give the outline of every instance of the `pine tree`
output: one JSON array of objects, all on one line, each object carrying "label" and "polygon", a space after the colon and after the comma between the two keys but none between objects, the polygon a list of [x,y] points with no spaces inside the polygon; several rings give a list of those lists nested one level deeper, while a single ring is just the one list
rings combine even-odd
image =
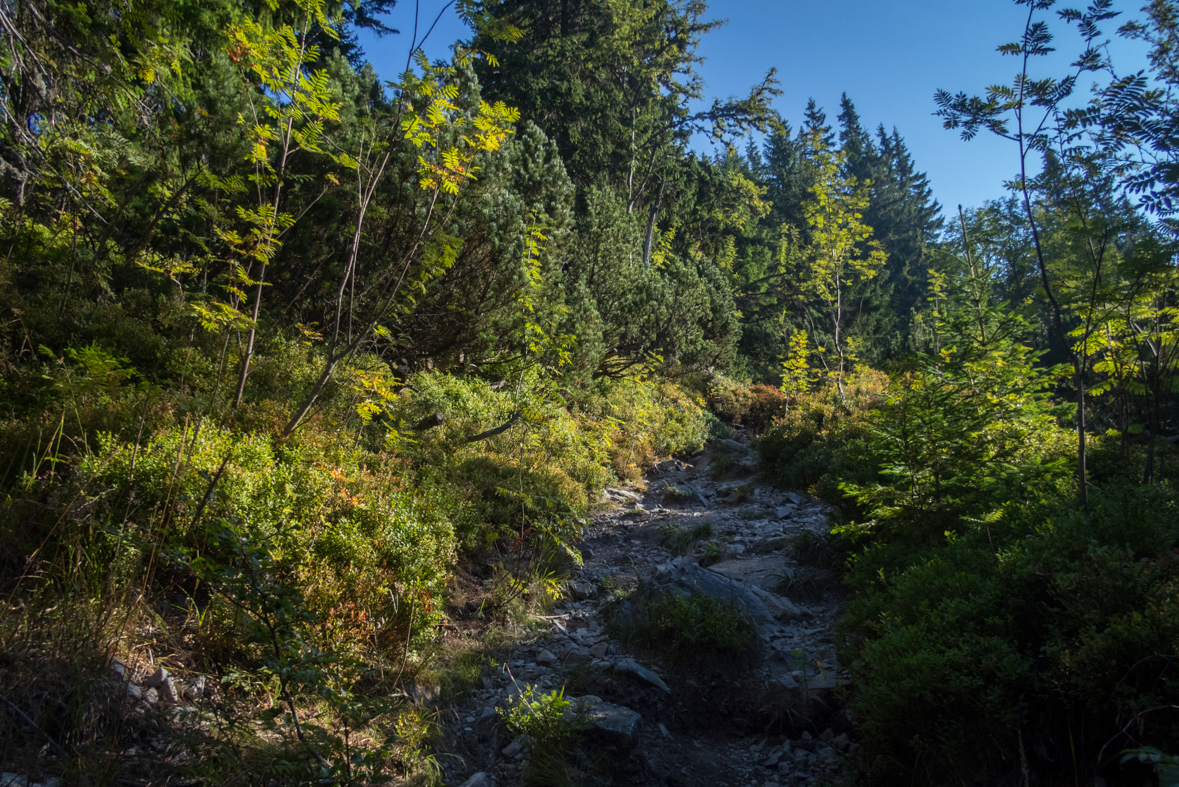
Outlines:
[{"label": "pine tree", "polygon": [[873,181],[877,174],[878,154],[869,134],[863,129],[858,112],[845,92],[841,98],[841,111],[838,117],[840,127],[839,136],[840,149],[844,153],[846,173],[857,178],[861,182]]},{"label": "pine tree", "polygon": [[799,133],[800,141],[808,142],[817,135],[823,147],[830,149],[834,148],[836,138],[831,126],[827,122],[827,117],[824,111],[817,104],[815,100],[810,98],[804,112],[804,121]]}]

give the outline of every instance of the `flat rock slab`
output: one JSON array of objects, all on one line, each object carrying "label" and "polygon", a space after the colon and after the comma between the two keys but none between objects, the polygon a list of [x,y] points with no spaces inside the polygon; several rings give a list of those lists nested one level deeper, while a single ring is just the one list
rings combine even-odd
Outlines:
[{"label": "flat rock slab", "polygon": [[737,581],[755,585],[766,590],[773,590],[779,583],[779,579],[786,570],[786,563],[785,558],[774,556],[724,561],[711,565],[708,570]]},{"label": "flat rock slab", "polygon": [[712,597],[729,601],[759,622],[770,622],[774,620],[774,615],[761,598],[743,583],[696,565],[681,565],[668,574],[667,583],[683,591],[703,593]]},{"label": "flat rock slab", "polygon": [[725,447],[733,451],[744,453],[753,453],[753,449],[749,446],[730,439],[722,439],[717,442]]}]

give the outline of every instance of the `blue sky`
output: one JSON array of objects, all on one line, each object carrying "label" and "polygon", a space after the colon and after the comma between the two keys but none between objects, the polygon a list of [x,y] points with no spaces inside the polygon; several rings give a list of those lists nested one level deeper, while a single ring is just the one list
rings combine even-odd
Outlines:
[{"label": "blue sky", "polygon": [[[987,84],[1010,81],[1018,66],[1016,59],[999,56],[996,46],[1019,38],[1028,11],[1010,0],[908,0],[885,2],[878,0],[732,0],[709,4],[712,18],[728,18],[728,24],[703,39],[699,52],[706,59],[700,68],[708,97],[742,95],[772,67],[777,67],[783,93],[774,105],[796,128],[809,98],[817,100],[834,125],[842,92],[849,94],[866,127],[898,128],[920,169],[928,173],[935,196],[949,214],[960,204],[971,207],[1004,194],[1002,184],[1018,170],[1014,144],[984,135],[965,143],[933,116],[935,89],[981,93]],[[414,3],[403,0],[388,21],[402,33],[382,40],[364,39],[367,57],[386,79],[403,69],[413,27]],[[1062,75],[1081,47],[1079,38],[1052,16],[1059,53],[1038,63],[1043,75]],[[430,57],[444,57],[451,42],[470,33],[452,12],[445,13],[424,48]],[[1133,70],[1146,65],[1139,44],[1117,40],[1114,31],[1124,18],[1104,26],[1118,70]],[[420,36],[445,4],[437,0],[420,0]],[[1135,11],[1140,3],[1119,4],[1125,12]]]}]

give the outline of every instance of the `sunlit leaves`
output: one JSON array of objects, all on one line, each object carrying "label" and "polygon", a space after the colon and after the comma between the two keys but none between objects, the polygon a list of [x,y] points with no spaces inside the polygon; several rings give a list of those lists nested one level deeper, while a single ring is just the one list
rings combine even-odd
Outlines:
[{"label": "sunlit leaves", "polygon": [[827,371],[840,385],[849,360],[846,330],[851,310],[845,300],[848,288],[854,284],[871,280],[883,267],[888,255],[880,244],[872,239],[873,229],[862,222],[870,201],[869,183],[861,183],[853,176],[843,174],[845,153],[832,151],[818,132],[811,137],[812,155],[815,172],[815,183],[810,190],[811,198],[803,205],[803,214],[810,228],[810,243],[798,252],[803,262],[803,275],[800,290],[823,310],[822,318],[830,327],[834,342],[832,349],[836,358],[828,363],[825,349],[819,348],[818,353]]},{"label": "sunlit leaves", "polygon": [[474,180],[477,169],[473,161],[479,153],[498,150],[512,130],[512,125],[520,119],[519,111],[500,102],[490,104],[481,101],[478,112],[472,116],[458,107],[459,90],[453,79],[456,74],[456,66],[441,66],[430,64],[420,52],[416,63],[423,73],[419,76],[409,71],[399,86],[406,98],[406,111],[401,121],[401,129],[405,139],[420,150],[418,158],[418,183],[421,188],[455,196],[464,182]]}]

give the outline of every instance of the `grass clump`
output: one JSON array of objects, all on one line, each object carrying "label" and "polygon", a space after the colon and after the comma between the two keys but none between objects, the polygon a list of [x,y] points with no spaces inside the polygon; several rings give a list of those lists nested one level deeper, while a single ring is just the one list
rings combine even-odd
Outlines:
[{"label": "grass clump", "polygon": [[714,528],[712,522],[704,522],[689,528],[681,527],[669,523],[660,526],[659,544],[668,549],[676,556],[691,554],[700,542],[712,538],[714,534]]},{"label": "grass clump", "polygon": [[727,499],[731,504],[742,505],[753,500],[756,490],[756,485],[752,483],[747,483],[733,488],[728,492]]},{"label": "grass clump", "polygon": [[709,566],[721,561],[724,555],[724,550],[720,544],[715,541],[709,541],[702,546],[698,561],[701,566]]},{"label": "grass clump", "polygon": [[833,569],[839,566],[841,562],[841,556],[828,535],[819,533],[808,529],[803,529],[787,538],[786,545],[789,554],[800,564],[819,569]]},{"label": "grass clump", "polygon": [[685,484],[681,485],[673,484],[669,482],[665,482],[663,498],[663,502],[673,504],[698,502],[699,498],[695,490],[690,486]]},{"label": "grass clump", "polygon": [[751,653],[757,642],[757,625],[734,604],[705,594],[656,591],[635,593],[626,608],[619,611],[611,625],[617,637],[626,643],[662,651],[675,658],[692,660],[714,656],[743,656]]},{"label": "grass clump", "polygon": [[796,602],[809,603],[820,600],[829,592],[838,586],[838,581],[832,571],[805,566],[796,571],[779,575],[776,589],[779,593]]}]

